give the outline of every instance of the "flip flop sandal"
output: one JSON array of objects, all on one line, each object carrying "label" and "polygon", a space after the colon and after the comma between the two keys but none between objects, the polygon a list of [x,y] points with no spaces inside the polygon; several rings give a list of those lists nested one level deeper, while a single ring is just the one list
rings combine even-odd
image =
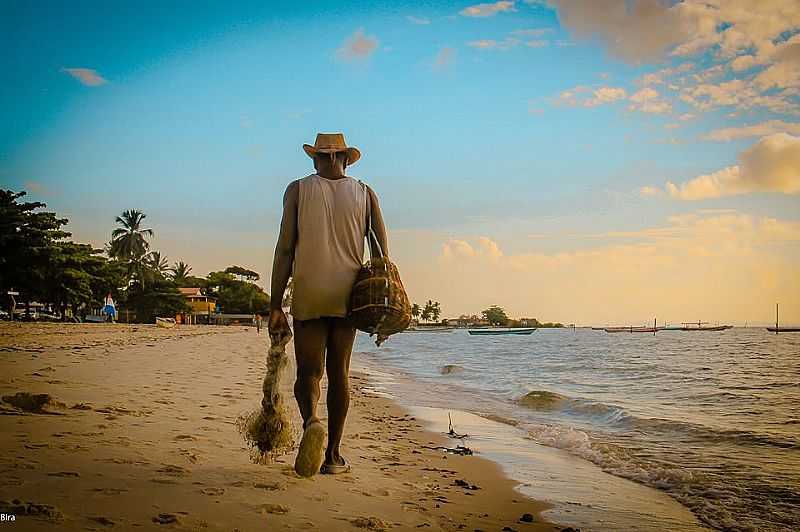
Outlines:
[{"label": "flip flop sandal", "polygon": [[338,474],[347,473],[351,471],[351,467],[345,460],[345,463],[341,465],[337,464],[333,464],[323,463],[320,470],[320,473],[334,475]]},{"label": "flip flop sandal", "polygon": [[325,430],[321,422],[317,420],[310,423],[305,428],[299,447],[295,462],[294,468],[298,475],[305,477],[311,477],[320,471],[320,467],[324,459]]}]

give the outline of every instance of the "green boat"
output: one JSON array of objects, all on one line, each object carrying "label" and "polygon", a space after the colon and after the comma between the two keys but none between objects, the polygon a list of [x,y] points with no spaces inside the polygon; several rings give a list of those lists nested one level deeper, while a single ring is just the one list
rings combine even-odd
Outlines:
[{"label": "green boat", "polygon": [[538,329],[536,328],[509,328],[503,329],[487,328],[485,329],[468,329],[468,333],[471,335],[529,335]]}]

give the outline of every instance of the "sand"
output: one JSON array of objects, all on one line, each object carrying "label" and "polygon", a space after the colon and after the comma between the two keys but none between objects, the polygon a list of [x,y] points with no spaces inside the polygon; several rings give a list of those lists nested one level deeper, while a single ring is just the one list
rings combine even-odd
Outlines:
[{"label": "sand", "polygon": [[[186,326],[163,330],[149,325],[63,324],[23,324],[3,322],[0,328],[0,415],[0,513],[15,513],[17,530],[133,530],[161,528],[184,530],[481,530],[553,531],[559,528],[540,518],[545,505],[522,496],[495,463],[478,456],[456,456],[432,448],[460,443],[422,428],[422,423],[388,399],[370,393],[366,375],[353,375],[351,409],[342,450],[354,469],[350,474],[302,479],[293,471],[293,454],[284,455],[271,465],[255,464],[235,420],[259,407],[268,339],[251,328]],[[291,412],[298,442],[300,421],[295,407]],[[532,514],[534,523],[519,521],[524,514]],[[320,412],[325,415],[324,392]],[[48,394],[32,398],[25,394]]]}]

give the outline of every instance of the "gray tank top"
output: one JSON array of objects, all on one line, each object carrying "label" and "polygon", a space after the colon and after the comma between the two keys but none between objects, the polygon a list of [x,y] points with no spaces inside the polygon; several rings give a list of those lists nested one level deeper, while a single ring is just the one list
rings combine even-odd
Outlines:
[{"label": "gray tank top", "polygon": [[296,320],[305,320],[323,317],[346,317],[351,290],[363,261],[364,253],[364,237],[366,230],[366,189],[361,183],[350,177],[332,180],[313,174],[299,180],[298,207],[298,232],[293,265],[293,288],[291,314]]}]

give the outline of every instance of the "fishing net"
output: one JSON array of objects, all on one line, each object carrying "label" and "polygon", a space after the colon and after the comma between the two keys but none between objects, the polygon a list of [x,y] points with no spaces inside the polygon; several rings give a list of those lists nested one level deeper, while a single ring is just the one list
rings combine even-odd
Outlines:
[{"label": "fishing net", "polygon": [[277,457],[285,454],[292,449],[294,444],[292,424],[286,410],[285,397],[280,385],[282,373],[288,364],[288,357],[286,353],[286,346],[292,335],[285,335],[281,341],[271,341],[267,356],[267,369],[262,386],[263,396],[260,409],[240,420],[239,424],[251,448],[251,458],[258,463],[271,463]]}]

